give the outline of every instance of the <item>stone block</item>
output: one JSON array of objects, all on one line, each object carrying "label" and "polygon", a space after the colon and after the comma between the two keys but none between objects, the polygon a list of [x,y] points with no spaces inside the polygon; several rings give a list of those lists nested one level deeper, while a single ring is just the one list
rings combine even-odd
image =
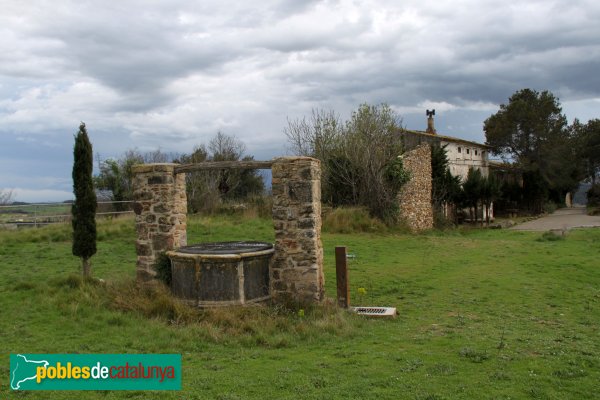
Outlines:
[{"label": "stone block", "polygon": [[158,224],[159,232],[166,233],[167,233],[171,232],[174,228],[173,226],[169,224],[170,225],[162,224]]},{"label": "stone block", "polygon": [[149,242],[137,240],[136,243],[136,253],[141,256],[149,256],[153,255],[152,247]]},{"label": "stone block", "polygon": [[134,202],[132,207],[134,212],[136,215],[140,215],[142,213],[143,207],[139,202]]},{"label": "stone block", "polygon": [[303,218],[298,221],[298,225],[297,225],[299,229],[314,229],[316,224],[316,222],[315,218]]},{"label": "stone block", "polygon": [[305,203],[312,202],[313,198],[313,189],[312,182],[308,181],[309,182],[292,182],[288,183],[288,191],[290,200],[296,202]]},{"label": "stone block", "polygon": [[157,233],[152,235],[152,245],[154,250],[159,252],[168,250],[172,250],[174,247],[174,239],[173,235],[166,233]]},{"label": "stone block", "polygon": [[280,291],[285,292],[288,290],[288,286],[284,281],[278,280],[280,281],[274,281],[272,284],[272,288],[276,291]]}]

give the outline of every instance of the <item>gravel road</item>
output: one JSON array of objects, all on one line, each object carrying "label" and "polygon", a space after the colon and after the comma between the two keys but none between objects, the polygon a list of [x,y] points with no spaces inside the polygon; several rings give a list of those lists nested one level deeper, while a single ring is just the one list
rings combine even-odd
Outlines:
[{"label": "gravel road", "polygon": [[552,214],[541,218],[523,223],[510,228],[514,230],[539,231],[547,231],[557,229],[570,229],[580,227],[600,227],[600,216],[587,216],[585,207],[574,207],[572,208],[567,208],[559,209]]}]

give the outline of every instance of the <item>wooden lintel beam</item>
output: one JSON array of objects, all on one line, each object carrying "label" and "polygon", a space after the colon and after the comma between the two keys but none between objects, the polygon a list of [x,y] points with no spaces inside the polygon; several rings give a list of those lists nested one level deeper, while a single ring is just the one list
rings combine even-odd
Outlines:
[{"label": "wooden lintel beam", "polygon": [[184,173],[196,171],[207,170],[237,169],[269,169],[272,167],[273,161],[218,161],[212,162],[203,162],[199,163],[185,164],[175,167],[175,173]]}]

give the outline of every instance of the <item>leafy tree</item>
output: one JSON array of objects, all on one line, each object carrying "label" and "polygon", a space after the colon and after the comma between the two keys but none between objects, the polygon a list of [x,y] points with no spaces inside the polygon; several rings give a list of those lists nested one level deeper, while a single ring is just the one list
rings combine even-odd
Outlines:
[{"label": "leafy tree", "polygon": [[589,121],[585,124],[581,124],[578,120],[575,120],[570,128],[572,130],[572,134],[577,142],[578,151],[577,152],[578,157],[582,162],[583,177],[590,180],[594,185],[600,172],[600,119],[594,119]]},{"label": "leafy tree", "polygon": [[[250,169],[239,170],[239,183],[231,193],[231,197],[237,199],[241,199],[262,194],[265,190],[263,176],[256,170]],[[254,156],[246,156],[241,159],[244,161],[250,161],[254,160]]]},{"label": "leafy tree", "polygon": [[[168,162],[171,157],[163,152],[159,149],[150,152],[142,153],[134,149],[135,150],[128,150],[118,159],[114,159],[110,158],[102,161],[98,161],[100,172],[94,179],[95,187],[101,190],[106,190],[111,192],[111,200],[116,202],[121,201],[129,201],[133,200],[133,176],[132,167],[137,164],[152,163],[163,163]],[[123,203],[115,203],[114,206],[117,211],[123,211],[129,208]]]},{"label": "leafy tree", "polygon": [[396,219],[398,210],[397,197],[400,188],[410,178],[404,169],[401,156],[402,152],[399,130],[401,119],[389,106],[384,104],[377,106],[362,104],[351,116],[349,120],[342,123],[334,111],[313,111],[311,118],[289,121],[285,132],[292,149],[296,154],[310,156],[320,159],[322,163],[322,200],[335,206],[343,204],[365,206],[372,215],[391,223]]},{"label": "leafy tree", "polygon": [[[139,153],[134,150],[129,150],[119,159],[109,159],[99,162],[99,167],[100,171],[99,175],[94,177],[94,182],[96,187],[101,190],[108,190],[111,194],[111,200],[115,202],[128,201],[133,200],[133,176],[132,167],[137,164],[144,164],[144,157]],[[125,203],[114,203],[114,208],[118,211],[123,211],[129,208]]]},{"label": "leafy tree", "polygon": [[[402,147],[398,131],[401,121],[399,117],[387,104],[376,106],[361,104],[357,110],[353,112],[345,127],[342,140],[339,144],[339,152],[348,159],[353,167],[359,171],[358,175],[350,173],[345,176],[346,170],[338,169],[339,173],[352,185],[358,188],[357,199],[359,204],[367,207],[372,215],[390,223],[396,220],[399,211],[397,196],[402,185],[408,181],[409,177],[402,165]],[[358,177],[356,181],[350,181],[354,177]],[[389,170],[396,170],[392,174]]]},{"label": "leafy tree", "polygon": [[[450,172],[446,149],[447,145],[441,146],[432,145],[431,150],[432,178],[432,201],[436,215],[441,215],[445,206],[450,205],[456,206],[460,202],[461,192],[461,179],[457,176],[453,176]],[[452,208],[456,211],[456,207]]]},{"label": "leafy tree", "polygon": [[475,168],[470,168],[468,172],[467,178],[463,184],[464,202],[470,209],[471,219],[477,223],[478,219],[478,207],[479,203],[482,198],[484,179],[480,170]]},{"label": "leafy tree", "polygon": [[600,206],[600,184],[593,184],[590,188],[587,193],[587,198],[588,202],[587,205],[591,207],[596,207]]},{"label": "leafy tree", "polygon": [[72,216],[73,238],[72,251],[73,255],[80,257],[82,262],[82,272],[84,277],[91,277],[91,264],[90,259],[96,252],[96,227],[95,216],[97,205],[97,201],[92,178],[93,162],[93,157],[92,146],[89,140],[86,129],[85,124],[81,123],[78,133],[75,138],[74,153],[74,161],[72,174],[75,200],[72,206]]},{"label": "leafy tree", "polygon": [[361,170],[356,166],[344,155],[331,153],[327,158],[322,159],[322,197],[323,201],[335,207],[349,205],[355,205],[359,204],[358,195],[359,197],[359,186]]},{"label": "leafy tree", "polygon": [[499,211],[500,210],[511,210],[518,209],[520,204],[523,204],[523,191],[521,185],[516,181],[506,180],[501,182],[500,189],[500,195],[498,199],[494,202],[495,209]]},{"label": "leafy tree", "polygon": [[[524,197],[543,196],[545,197],[531,199],[534,204],[544,203],[551,193],[556,201],[564,198],[564,194],[578,185],[578,164],[573,139],[557,98],[548,91],[539,92],[529,89],[522,89],[511,96],[508,104],[502,104],[499,111],[487,119],[484,124],[487,144],[491,146],[494,154],[502,156],[506,160],[511,159],[524,171],[529,174],[530,186],[524,185],[524,191],[529,187],[536,190],[524,195]],[[539,181],[531,181],[539,178]]]},{"label": "leafy tree", "polygon": [[530,171],[526,170],[523,173],[523,189],[522,187],[523,194],[522,198],[525,206],[530,210],[538,214],[543,212],[544,204],[548,196],[548,186],[546,182],[543,178],[539,170]]},{"label": "leafy tree", "polygon": [[485,216],[486,218],[486,223],[489,227],[490,219],[490,211],[491,205],[502,195],[501,188],[501,184],[492,173],[487,177],[483,177],[481,184],[481,201],[486,210]]}]

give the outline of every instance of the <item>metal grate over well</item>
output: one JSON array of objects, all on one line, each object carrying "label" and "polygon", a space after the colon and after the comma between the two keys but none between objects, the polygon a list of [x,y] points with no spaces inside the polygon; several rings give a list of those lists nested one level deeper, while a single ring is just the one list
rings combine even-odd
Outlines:
[{"label": "metal grate over well", "polygon": [[234,254],[249,253],[272,249],[274,247],[271,243],[252,241],[231,241],[227,242],[221,242],[201,243],[182,247],[177,250],[177,252],[189,254],[211,254],[215,255],[226,254]]}]

